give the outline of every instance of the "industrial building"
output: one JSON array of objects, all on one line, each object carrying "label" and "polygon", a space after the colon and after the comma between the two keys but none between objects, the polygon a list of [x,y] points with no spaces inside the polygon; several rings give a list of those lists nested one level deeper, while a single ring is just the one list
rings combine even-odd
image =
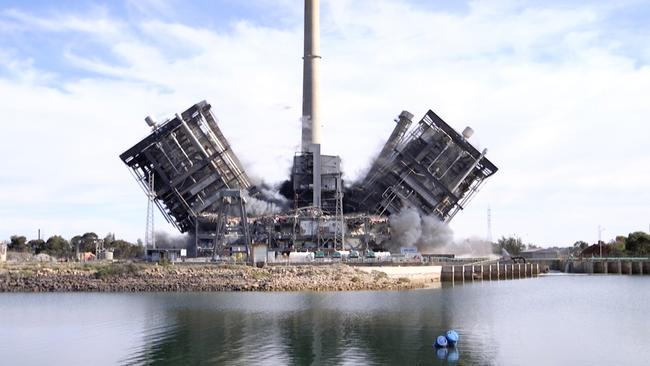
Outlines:
[{"label": "industrial building", "polygon": [[400,114],[393,132],[363,179],[348,186],[343,185],[340,156],[322,155],[319,110],[319,66],[321,61],[319,31],[319,0],[305,0],[305,27],[303,70],[302,138],[300,151],[296,152],[286,195],[292,202],[291,207],[280,213],[262,216],[252,216],[247,213],[246,202],[265,199],[251,182],[228,141],[221,131],[209,103],[203,101],[159,124],[151,116],[144,119],[152,129],[150,134],[120,156],[150,199],[146,240],[149,252],[156,248],[153,232],[152,210],[156,205],[167,221],[181,232],[190,234],[194,240],[188,256],[245,258],[252,257],[252,245],[263,243],[279,252],[304,251],[332,252],[344,250],[382,250],[391,236],[388,217],[407,207],[417,209],[421,215],[434,215],[447,223],[464,208],[486,179],[498,170],[486,157],[487,149],[480,152],[468,141],[474,131],[469,127],[459,134],[431,110],[413,127],[413,115],[405,110]]}]

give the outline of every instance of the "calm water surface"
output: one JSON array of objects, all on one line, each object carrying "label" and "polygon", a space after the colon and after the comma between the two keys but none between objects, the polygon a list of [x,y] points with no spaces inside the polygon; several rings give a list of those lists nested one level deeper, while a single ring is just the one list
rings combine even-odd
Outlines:
[{"label": "calm water surface", "polygon": [[[475,365],[650,365],[650,277],[622,276],[573,276],[557,275],[525,280],[485,282],[422,290],[395,292],[295,293],[85,294],[0,294],[0,365],[17,365],[212,364],[255,365],[298,364],[351,365]],[[431,346],[434,338],[449,328],[456,328],[462,337],[456,350],[436,352]]]}]

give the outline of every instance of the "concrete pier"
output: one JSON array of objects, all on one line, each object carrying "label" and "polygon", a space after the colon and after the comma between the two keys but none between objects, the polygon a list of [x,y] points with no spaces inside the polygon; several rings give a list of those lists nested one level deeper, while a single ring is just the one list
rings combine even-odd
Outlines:
[{"label": "concrete pier", "polygon": [[491,265],[482,265],[482,270],[483,280],[490,280],[491,278]]},{"label": "concrete pier", "polygon": [[621,267],[621,274],[625,274],[630,275],[632,274],[632,262],[628,261],[624,261],[626,262],[619,262]]},{"label": "concrete pier", "polygon": [[474,280],[483,280],[483,266],[481,265],[472,265],[472,271]]},{"label": "concrete pier", "polygon": [[443,266],[441,270],[441,281],[448,282],[453,281],[454,279],[454,267],[452,266]]},{"label": "concrete pier", "polygon": [[470,282],[482,280],[490,281],[501,280],[508,280],[528,278],[534,277],[539,275],[539,264],[533,263],[503,263],[501,264],[495,263],[489,264],[478,264],[456,265],[450,265],[442,266],[440,279],[444,282],[452,282],[457,283]]},{"label": "concrete pier", "polygon": [[463,266],[463,280],[471,282],[472,281],[474,281],[474,274],[472,271],[474,266]]},{"label": "concrete pier", "polygon": [[642,275],[644,274],[643,267],[643,262],[633,262],[632,270],[632,274]]},{"label": "concrete pier", "polygon": [[498,280],[500,276],[499,270],[500,268],[501,267],[497,264],[491,264],[490,267],[490,280]]},{"label": "concrete pier", "polygon": [[464,266],[462,265],[457,265],[459,266],[454,266],[454,281],[459,282],[464,282]]},{"label": "concrete pier", "polygon": [[643,275],[650,274],[650,259],[644,258],[630,258],[623,257],[619,258],[594,258],[563,261],[565,270],[568,273],[603,274],[632,275]]}]

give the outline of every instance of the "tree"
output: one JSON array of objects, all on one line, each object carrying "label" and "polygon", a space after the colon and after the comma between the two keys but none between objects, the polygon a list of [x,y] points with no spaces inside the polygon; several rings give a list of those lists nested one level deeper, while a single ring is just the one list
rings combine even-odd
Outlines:
[{"label": "tree", "polygon": [[77,248],[79,248],[79,252],[81,252],[82,248],[81,247],[81,236],[79,235],[77,235],[72,238],[71,237],[70,244],[71,246],[73,251],[77,252]]},{"label": "tree", "polygon": [[626,244],[625,246],[626,237],[624,236],[616,236],[615,240],[613,240],[608,243],[609,251],[609,255],[613,257],[616,257],[625,256],[626,252]]},{"label": "tree", "polygon": [[590,246],[589,245],[587,242],[583,241],[576,241],[573,246],[573,247],[577,249],[582,250],[583,250]]},{"label": "tree", "polygon": [[513,255],[518,255],[521,251],[525,249],[525,245],[522,242],[521,238],[510,237],[506,238],[502,236],[497,242],[497,246],[499,250],[499,255],[505,250],[508,254]]},{"label": "tree", "polygon": [[45,245],[45,241],[44,241],[40,239],[36,239],[34,240],[30,240],[27,244],[30,249],[30,250],[36,254],[38,254],[42,252],[46,249]]},{"label": "tree", "polygon": [[60,236],[52,236],[47,240],[46,245],[46,250],[47,254],[58,257],[69,257],[72,253],[71,248],[69,242]]},{"label": "tree", "polygon": [[94,253],[96,249],[96,243],[99,238],[97,234],[93,232],[88,232],[83,234],[81,239],[82,247],[82,251],[85,252],[92,252]]},{"label": "tree", "polygon": [[113,250],[114,256],[116,259],[120,259],[137,258],[142,257],[144,253],[142,247],[128,242],[120,239],[112,242],[110,246]]},{"label": "tree", "polygon": [[625,249],[629,252],[635,255],[645,255],[650,254],[650,235],[644,232],[638,231],[637,232],[631,233],[628,236],[625,240]]},{"label": "tree", "polygon": [[27,240],[25,236],[22,236],[14,235],[10,237],[10,242],[8,246],[9,249],[15,251],[25,252],[29,251],[29,247],[27,245]]},{"label": "tree", "polygon": [[95,252],[97,239],[99,241],[97,233],[92,232],[88,232],[81,235],[74,236],[70,241],[72,247],[75,251],[78,246],[81,253],[86,252]]}]

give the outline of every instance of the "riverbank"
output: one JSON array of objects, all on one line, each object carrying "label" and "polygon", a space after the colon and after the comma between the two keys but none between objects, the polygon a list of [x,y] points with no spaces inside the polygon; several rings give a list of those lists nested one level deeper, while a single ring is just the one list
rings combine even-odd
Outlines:
[{"label": "riverbank", "polygon": [[375,270],[368,272],[341,264],[326,266],[281,266],[258,268],[240,265],[162,265],[146,263],[106,264],[50,263],[5,263],[0,268],[0,292],[180,292],[203,291],[207,292],[228,291],[347,291],[370,290],[399,290],[425,287],[423,282],[413,281],[406,277],[395,278]]}]

